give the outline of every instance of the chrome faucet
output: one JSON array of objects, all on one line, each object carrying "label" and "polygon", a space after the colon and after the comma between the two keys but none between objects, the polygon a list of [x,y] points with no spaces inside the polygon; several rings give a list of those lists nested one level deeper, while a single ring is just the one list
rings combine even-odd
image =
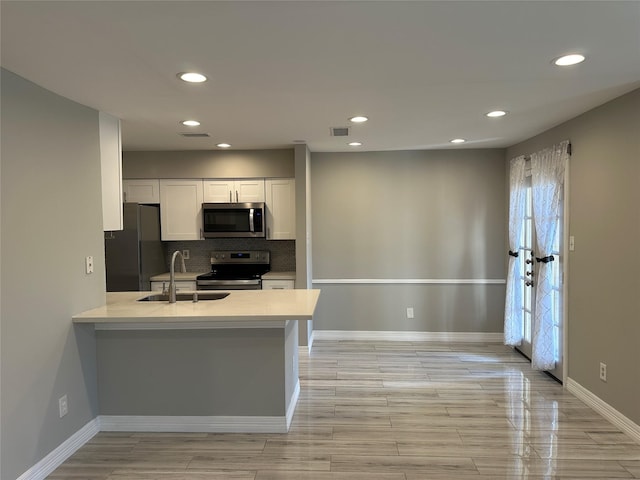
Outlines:
[{"label": "chrome faucet", "polygon": [[170,267],[169,297],[169,303],[176,303],[176,294],[175,271],[175,260],[177,255],[179,254],[181,258],[181,264],[182,272],[186,272],[186,269],[183,254],[177,249],[172,256]]}]

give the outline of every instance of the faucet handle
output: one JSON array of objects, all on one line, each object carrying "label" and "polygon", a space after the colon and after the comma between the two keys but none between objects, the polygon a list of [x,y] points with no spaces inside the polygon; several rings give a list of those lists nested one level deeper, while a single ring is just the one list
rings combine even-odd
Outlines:
[{"label": "faucet handle", "polygon": [[163,282],[162,287],[162,294],[164,295],[168,295],[169,291],[166,286],[166,284],[167,283]]}]

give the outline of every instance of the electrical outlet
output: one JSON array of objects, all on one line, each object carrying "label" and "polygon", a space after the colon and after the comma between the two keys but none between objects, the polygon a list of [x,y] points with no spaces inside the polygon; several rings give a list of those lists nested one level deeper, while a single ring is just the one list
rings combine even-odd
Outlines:
[{"label": "electrical outlet", "polygon": [[67,396],[66,394],[59,398],[59,414],[60,418],[64,417],[68,412],[68,403]]},{"label": "electrical outlet", "polygon": [[85,260],[86,274],[92,274],[94,271],[94,261],[93,256],[87,256]]},{"label": "electrical outlet", "polygon": [[406,312],[407,318],[411,319],[414,318],[414,308],[412,307],[407,307]]},{"label": "electrical outlet", "polygon": [[187,249],[183,250],[182,249],[182,254],[184,259],[187,260],[190,258],[190,251]]},{"label": "electrical outlet", "polygon": [[600,361],[599,377],[601,381],[606,382],[607,380],[607,366],[605,363],[601,362]]}]

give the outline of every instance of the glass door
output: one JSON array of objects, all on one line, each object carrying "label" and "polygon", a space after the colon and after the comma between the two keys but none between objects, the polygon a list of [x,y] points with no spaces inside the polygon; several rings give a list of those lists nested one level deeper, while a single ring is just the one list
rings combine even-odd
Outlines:
[{"label": "glass door", "polygon": [[[530,359],[532,355],[532,339],[535,317],[535,311],[536,259],[536,240],[535,224],[533,216],[533,205],[531,181],[531,177],[527,176],[527,181],[525,207],[525,214],[522,225],[522,244],[519,250],[519,258],[522,263],[519,283],[523,293],[523,342],[517,349]],[[556,218],[557,228],[552,253],[554,260],[548,264],[552,270],[552,307],[554,323],[554,333],[553,337],[556,365],[554,369],[548,372],[561,382],[563,375],[563,270],[564,257],[562,246],[562,240],[564,236],[563,208],[561,208],[560,213]]]},{"label": "glass door", "polygon": [[554,261],[550,263],[552,270],[552,307],[554,322],[553,336],[556,349],[556,367],[548,372],[562,383],[563,376],[563,337],[564,327],[563,323],[564,315],[563,297],[564,281],[564,264],[563,239],[564,227],[562,208],[560,214],[556,219],[557,225],[557,233],[551,254],[553,255]]},{"label": "glass door", "polygon": [[535,252],[534,248],[535,234],[533,218],[533,210],[531,180],[531,176],[527,176],[525,204],[525,213],[522,226],[523,231],[521,236],[522,240],[518,258],[521,263],[520,272],[522,272],[519,283],[522,290],[523,308],[523,339],[521,344],[518,348],[521,352],[530,359],[532,356],[532,333],[533,329],[535,285],[534,281],[535,275]]}]

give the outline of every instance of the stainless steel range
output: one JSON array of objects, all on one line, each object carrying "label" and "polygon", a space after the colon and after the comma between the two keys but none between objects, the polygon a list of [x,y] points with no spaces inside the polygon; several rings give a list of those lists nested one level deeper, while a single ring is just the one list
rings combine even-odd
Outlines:
[{"label": "stainless steel range", "polygon": [[270,270],[270,251],[213,251],[210,256],[211,266],[211,272],[197,276],[197,290],[228,290],[251,289],[262,289],[262,283],[261,276]]}]

